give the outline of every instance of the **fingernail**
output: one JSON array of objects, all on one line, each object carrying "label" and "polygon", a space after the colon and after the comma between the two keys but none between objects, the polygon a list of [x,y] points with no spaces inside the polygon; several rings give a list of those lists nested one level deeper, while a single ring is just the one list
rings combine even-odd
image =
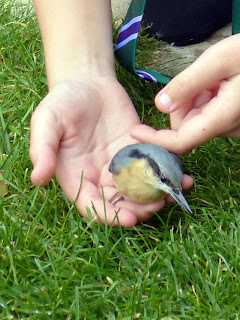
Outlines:
[{"label": "fingernail", "polygon": [[173,105],[173,103],[171,99],[168,95],[169,94],[163,93],[158,99],[161,104],[166,107],[170,110]]}]

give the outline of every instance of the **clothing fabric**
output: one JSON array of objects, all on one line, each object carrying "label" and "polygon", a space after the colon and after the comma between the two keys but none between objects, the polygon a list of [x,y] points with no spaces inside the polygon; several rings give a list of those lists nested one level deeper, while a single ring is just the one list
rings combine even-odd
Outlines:
[{"label": "clothing fabric", "polygon": [[150,25],[152,26],[147,30],[150,35],[170,43],[173,43],[178,46],[188,45],[201,42],[207,39],[212,33],[231,22],[232,16],[232,0],[147,0],[146,3],[143,21],[145,26]]}]

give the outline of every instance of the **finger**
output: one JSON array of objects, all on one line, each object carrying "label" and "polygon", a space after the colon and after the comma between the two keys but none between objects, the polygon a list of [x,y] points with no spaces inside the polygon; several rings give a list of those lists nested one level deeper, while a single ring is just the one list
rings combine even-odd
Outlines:
[{"label": "finger", "polygon": [[229,100],[232,100],[231,96],[227,102],[223,94],[222,96],[211,100],[201,111],[201,112],[190,118],[181,125],[178,130],[160,130],[158,131],[145,126],[134,128],[131,132],[133,137],[145,143],[154,143],[160,145],[169,151],[178,154],[183,154],[208,141],[215,137],[220,136],[222,132],[224,132],[231,126],[231,122],[229,118],[233,119],[229,112]]},{"label": "finger", "polygon": [[[230,137],[238,137],[240,123],[239,107],[240,103],[239,94],[240,76],[239,75],[229,79],[228,81],[221,81],[218,92],[216,97],[212,98],[210,102],[196,109],[190,111],[181,125],[178,125],[179,129],[173,130],[160,130],[158,131],[143,125],[135,127],[131,130],[131,135],[142,142],[158,144],[170,151],[179,154],[185,153],[215,137],[223,136],[227,136],[226,133],[231,133]],[[176,113],[180,111],[179,109]]]},{"label": "finger", "polygon": [[107,200],[116,192],[116,188],[107,186],[98,190],[95,184],[88,180],[83,178],[82,183],[81,182],[81,174],[77,180],[75,176],[72,180],[71,178],[62,180],[63,177],[57,172],[57,178],[68,199],[75,203],[81,215],[87,218],[93,218],[94,221],[104,224],[116,226],[120,225],[124,227],[131,227],[142,221],[149,219],[153,214],[155,212],[159,210],[164,206],[165,202],[164,200],[154,203],[147,204],[145,205],[129,201],[124,199],[119,201],[114,205]]},{"label": "finger", "polygon": [[[188,175],[184,174],[183,173],[182,188],[184,190],[188,189],[192,187],[193,183],[194,182],[192,177]],[[170,195],[167,195],[166,200],[167,204],[169,201],[170,203],[175,202],[177,201]]]},{"label": "finger", "polygon": [[[165,200],[164,199],[158,202],[146,204],[135,203],[124,199],[119,201],[114,205],[108,201],[116,191],[115,187],[106,187],[100,190],[89,180],[83,180],[81,185],[81,178],[77,183],[77,179],[70,179],[72,183],[65,181],[63,185],[67,196],[72,202],[76,200],[76,205],[80,213],[86,218],[92,218],[101,223],[116,226],[119,224],[124,227],[131,227],[143,221],[147,220],[156,212],[163,208],[165,204]],[[185,189],[192,185],[192,178],[185,175],[183,177],[183,185]],[[89,217],[89,209],[92,215]],[[79,192],[79,197],[75,199],[77,196]],[[80,186],[80,192],[78,191]]]},{"label": "finger", "polygon": [[124,200],[117,202],[115,206],[118,208],[120,208],[120,212],[121,214],[121,210],[125,209],[135,213],[137,220],[138,223],[145,221],[151,218],[154,214],[154,212],[156,212],[160,210],[164,207],[165,203],[165,199],[157,202],[146,204],[142,204],[134,202],[129,201],[124,199]]},{"label": "finger", "polygon": [[193,178],[190,176],[186,174],[183,174],[182,187],[183,191],[184,190],[191,188],[194,182]]},{"label": "finger", "polygon": [[89,212],[86,208],[91,211],[91,215],[97,219],[95,221],[102,223],[100,224],[105,224],[106,222],[109,227],[112,223],[114,227],[120,225],[123,227],[131,227],[137,224],[138,222],[137,216],[136,213],[128,209],[129,208],[120,207],[111,204],[107,202],[104,205],[103,199],[99,197],[98,199],[93,199],[95,200],[91,201],[91,205],[86,207],[84,210],[80,210],[80,211],[84,217],[90,218],[89,216]]},{"label": "finger", "polygon": [[86,172],[85,172],[80,168],[76,168],[76,166],[72,166],[76,169],[74,171],[70,171],[62,164],[57,166],[56,175],[58,181],[62,189],[67,197],[71,202],[75,202],[76,206],[80,213],[83,217],[93,219],[94,221],[109,225],[117,226],[119,224],[123,226],[128,227],[135,225],[137,222],[137,218],[134,212],[132,212],[129,210],[122,210],[121,209],[119,213],[119,208],[108,202],[108,200],[116,190],[115,188],[111,187],[98,188],[95,183],[90,180],[85,176]]},{"label": "finger", "polygon": [[[124,227],[131,227],[142,221],[144,221],[148,219],[152,216],[154,212],[160,210],[164,206],[165,202],[164,200],[160,201],[161,202],[147,204],[145,205],[129,201],[124,199],[119,201],[114,205],[107,201],[115,191],[116,193],[116,189],[112,187],[107,187],[103,188],[104,196],[103,198],[102,190],[99,190],[92,182],[88,181],[83,181],[79,195],[76,201],[76,205],[81,215],[87,218],[91,218],[103,224],[111,225],[116,226],[120,225]],[[66,190],[65,192],[68,198],[74,201],[72,197],[76,193],[77,185],[75,185],[75,189],[73,192],[73,185],[71,185],[71,192],[70,194],[69,189],[65,184]],[[89,212],[91,216],[89,217]]]},{"label": "finger", "polygon": [[[68,185],[64,185],[66,195],[70,200],[75,201],[76,199],[76,205],[78,209],[82,216],[86,217],[91,219],[91,215],[94,220],[103,224],[111,225],[116,226],[119,224],[124,227],[131,227],[137,224],[138,220],[135,212],[134,212],[127,208],[117,206],[110,203],[106,200],[110,197],[109,191],[105,193],[105,189],[110,189],[108,188],[103,188],[104,196],[103,198],[102,190],[99,190],[90,180],[86,180],[82,182],[82,183],[79,195],[77,199],[73,198],[74,195],[77,196],[80,184],[80,180],[78,185],[71,183],[71,190]],[[112,190],[115,188],[110,188]]]},{"label": "finger", "polygon": [[[53,115],[44,108],[40,107],[41,108],[37,108],[31,120],[31,127],[30,148],[29,152],[34,168],[32,172],[31,177],[32,183],[36,185],[41,182],[43,186],[48,183],[54,174],[56,167],[56,156],[60,139],[61,134],[57,126],[56,120],[54,119]],[[44,99],[42,103],[44,103]]]},{"label": "finger", "polygon": [[189,118],[195,116],[193,115],[199,114],[200,110],[201,109],[213,98],[216,93],[214,91],[208,90],[204,90],[194,99],[193,104],[193,105],[184,106],[181,108],[172,113],[171,114],[170,120],[171,124],[171,129],[176,130],[178,130],[182,124],[182,121],[185,121]]},{"label": "finger", "polygon": [[[155,103],[160,110],[166,113],[172,112],[183,106],[192,104],[192,100],[202,91],[205,89],[213,89],[221,80],[235,75],[239,73],[240,65],[238,55],[233,57],[232,52],[235,52],[237,43],[239,43],[240,35],[235,35],[237,36],[230,37],[214,45],[205,51],[193,64],[178,75],[166,86],[158,93],[155,99]],[[231,55],[231,65],[229,62],[229,55]],[[238,38],[234,42],[234,38]]]},{"label": "finger", "polygon": [[[130,211],[135,213],[137,217],[137,222],[139,223],[147,220],[151,218],[154,214],[154,212],[158,212],[160,210],[165,206],[166,202],[166,199],[169,203],[170,196],[167,196],[167,198],[157,202],[146,204],[141,204],[134,202],[133,202],[126,200],[118,201],[115,206],[118,208],[121,208],[120,212],[121,214],[121,210],[125,209],[130,210]],[[193,178],[190,176],[184,174],[183,176],[182,185],[183,189],[187,189],[191,187],[193,184]],[[121,219],[121,223],[124,223],[124,225],[129,224],[129,221],[123,221],[123,215],[119,218]],[[176,200],[171,200],[171,202],[172,202]]]},{"label": "finger", "polygon": [[[137,139],[143,143],[150,143],[159,145],[164,148],[171,152],[178,154],[182,154],[192,149],[191,148],[191,146],[189,149],[189,141],[187,145],[184,139],[181,139],[181,135],[179,138],[179,132],[174,130],[170,130],[166,129],[162,130],[156,130],[150,127],[150,126],[145,125],[141,124],[143,125],[138,125],[132,128],[130,132],[131,136],[136,139]],[[183,145],[178,144],[183,140]]]},{"label": "finger", "polygon": [[141,142],[157,144],[161,146],[171,152],[178,154],[183,154],[187,152],[209,140],[215,136],[212,134],[207,136],[203,133],[202,135],[202,129],[194,128],[191,132],[186,128],[178,131],[172,130],[161,130],[154,132],[155,133],[148,136],[146,132],[145,135],[142,139],[139,134],[138,138]]},{"label": "finger", "polygon": [[[121,209],[120,212],[124,210],[129,210],[129,211],[134,213],[135,217],[137,217],[137,222],[139,223],[147,220],[153,216],[154,212],[161,210],[164,207],[165,203],[165,199],[159,200],[161,201],[145,204],[138,203],[136,202],[130,201],[121,197],[120,200],[115,203],[115,210],[117,209]],[[112,198],[112,195],[116,193],[116,188],[114,187],[104,187],[104,192],[108,199]],[[124,218],[120,216],[121,220]]]},{"label": "finger", "polygon": [[131,137],[140,141],[143,143],[153,143],[161,145],[160,143],[157,143],[157,139],[156,136],[158,132],[158,130],[156,130],[153,128],[149,126],[144,124],[140,124],[135,126],[130,129],[130,133]]}]

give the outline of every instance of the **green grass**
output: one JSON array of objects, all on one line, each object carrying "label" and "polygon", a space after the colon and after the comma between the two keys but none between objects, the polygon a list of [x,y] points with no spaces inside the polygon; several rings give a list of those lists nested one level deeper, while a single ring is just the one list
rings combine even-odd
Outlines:
[{"label": "green grass", "polygon": [[[240,140],[215,139],[182,157],[185,170],[196,178],[194,187],[185,194],[194,212],[194,216],[190,217],[182,213],[179,207],[173,206],[157,213],[153,219],[134,228],[114,228],[93,224],[80,216],[74,206],[70,204],[54,179],[46,188],[31,187],[30,176],[32,167],[28,153],[30,116],[47,91],[41,41],[36,21],[28,6],[22,6],[21,11],[17,10],[15,1],[1,0],[0,43],[0,78],[1,82],[0,111],[0,169],[9,184],[9,194],[3,198],[0,194],[0,319],[55,319],[59,320],[98,319],[240,319],[240,173],[239,166]],[[143,82],[118,67],[118,75],[136,105],[141,119],[154,127],[161,128],[169,125],[168,117],[159,113],[154,106],[153,99],[160,86]],[[139,63],[150,59],[155,42],[143,35],[139,44]]]}]

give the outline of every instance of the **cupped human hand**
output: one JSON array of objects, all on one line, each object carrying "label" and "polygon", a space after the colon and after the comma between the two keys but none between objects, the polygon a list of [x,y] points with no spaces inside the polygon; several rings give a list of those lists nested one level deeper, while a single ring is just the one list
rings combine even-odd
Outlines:
[{"label": "cupped human hand", "polygon": [[223,40],[208,49],[189,67],[177,76],[157,94],[155,101],[157,108],[164,113],[170,113],[171,125],[171,130],[156,130],[144,125],[140,125],[133,127],[130,133],[132,137],[146,143],[154,143],[159,144],[171,151],[179,154],[183,154],[215,137],[219,137],[240,138],[240,57],[239,53],[240,47],[240,35],[238,34]]},{"label": "cupped human hand", "polygon": [[[132,226],[151,217],[153,213],[164,206],[165,200],[155,203],[144,205],[124,200],[118,202],[114,205],[107,201],[116,190],[113,184],[111,175],[108,169],[109,163],[116,152],[126,145],[139,142],[129,136],[129,129],[139,123],[139,118],[129,97],[121,85],[114,79],[106,78],[91,83],[67,82],[56,85],[47,95],[36,109],[31,120],[31,133],[30,154],[34,167],[31,178],[34,185],[42,182],[42,186],[47,184],[55,173],[58,181],[64,192],[70,201],[76,201],[76,205],[79,211],[83,216],[87,217],[86,207],[89,207],[93,216],[95,216],[93,205],[97,212],[97,218],[103,223],[107,218],[107,223],[111,224],[115,218],[114,225],[119,223],[123,226]],[[192,184],[192,178],[184,176],[183,187],[188,189]],[[106,215],[102,194],[103,190],[106,201]],[[120,209],[117,222],[116,212]],[[77,196],[81,185],[79,196]]]}]

